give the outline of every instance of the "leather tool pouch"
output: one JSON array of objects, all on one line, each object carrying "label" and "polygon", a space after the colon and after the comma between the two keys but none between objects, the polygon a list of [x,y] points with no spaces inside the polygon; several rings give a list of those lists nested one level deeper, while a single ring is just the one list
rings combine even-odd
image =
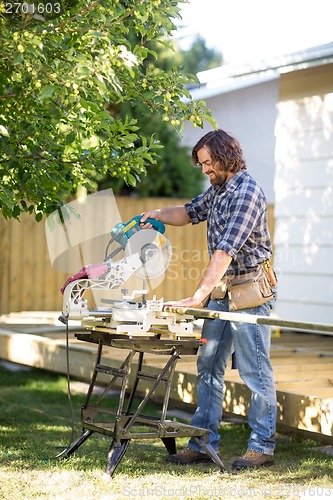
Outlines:
[{"label": "leather tool pouch", "polygon": [[275,298],[276,294],[275,290],[272,288],[269,282],[263,264],[257,270],[232,278],[224,277],[220,283],[214,288],[211,294],[211,298],[216,299],[223,299],[228,292],[229,302],[229,309],[232,311],[256,307]]},{"label": "leather tool pouch", "polygon": [[208,294],[204,300],[200,303],[200,307],[203,308],[207,308],[209,301],[211,297],[211,294]]},{"label": "leather tool pouch", "polygon": [[226,295],[228,290],[226,277],[224,280],[223,278],[219,284],[215,287],[214,288],[211,293],[211,298],[216,300],[225,298]]}]

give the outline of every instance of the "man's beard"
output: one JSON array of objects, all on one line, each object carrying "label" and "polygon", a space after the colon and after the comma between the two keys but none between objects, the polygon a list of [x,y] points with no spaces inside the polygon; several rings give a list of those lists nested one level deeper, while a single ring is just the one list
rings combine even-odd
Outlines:
[{"label": "man's beard", "polygon": [[211,185],[216,186],[224,186],[228,180],[228,174],[230,173],[224,170],[221,170],[217,172],[213,170],[209,176],[209,178]]}]

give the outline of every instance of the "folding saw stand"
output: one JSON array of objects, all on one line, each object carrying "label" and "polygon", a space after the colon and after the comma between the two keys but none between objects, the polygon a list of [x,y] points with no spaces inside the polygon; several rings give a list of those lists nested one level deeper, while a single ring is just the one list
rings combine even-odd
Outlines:
[{"label": "folding saw stand", "polygon": [[[198,340],[193,332],[193,316],[163,311],[163,300],[134,300],[139,295],[145,297],[146,289],[132,291],[130,295],[122,290],[122,301],[112,301],[112,308],[107,310],[90,310],[84,295],[86,290],[103,292],[121,287],[133,276],[143,280],[143,284],[150,280],[162,277],[170,262],[172,252],[170,242],[163,236],[165,225],[154,219],[146,219],[153,228],[142,230],[140,226],[141,216],[136,216],[126,224],[120,223],[113,228],[103,263],[86,265],[77,273],[69,277],[62,288],[63,298],[63,313],[60,319],[65,323],[70,319],[80,319],[84,332],[75,334],[78,340],[98,344],[97,357],[91,381],[81,413],[82,432],[78,439],[66,450],[65,456],[70,456],[95,432],[112,437],[107,460],[106,474],[111,477],[124,455],[131,439],[162,439],[169,454],[176,454],[176,437],[194,438],[203,450],[222,471],[226,470],[218,455],[206,440],[210,431],[166,419],[173,377],[178,359],[182,356],[195,355],[205,340]],[[104,363],[103,351],[105,347],[129,350],[128,355],[119,367]],[[160,386],[163,387],[163,402],[159,418],[142,414]],[[161,358],[153,375],[150,370],[144,371],[144,354],[169,357],[161,369]],[[102,374],[108,377],[108,382],[102,393],[96,397],[95,390]],[[110,390],[121,385],[115,409],[111,404]],[[118,247],[108,254],[111,243],[117,243]],[[114,260],[121,250],[124,254],[123,259]],[[138,390],[143,381],[146,385],[143,391]]]},{"label": "folding saw stand", "polygon": [[[110,436],[112,440],[107,458],[106,475],[111,477],[124,456],[129,443],[133,439],[152,439],[161,438],[169,454],[176,454],[176,438],[193,436],[202,449],[223,472],[227,471],[218,455],[206,440],[210,431],[166,419],[173,377],[178,359],[182,356],[197,354],[198,349],[205,342],[194,338],[187,338],[182,340],[162,339],[157,335],[147,337],[131,338],[101,331],[92,331],[88,333],[76,333],[77,340],[98,344],[97,357],[91,381],[81,413],[82,433],[67,451],[66,456],[70,456],[74,452],[95,432]],[[103,349],[106,346],[118,349],[125,349],[130,351],[120,367],[103,364],[102,359]],[[160,417],[146,416],[142,412],[160,385],[164,385],[164,395]],[[158,373],[152,374],[144,371],[143,363],[145,354],[160,356],[168,356],[168,360],[162,368],[158,368]],[[109,382],[99,396],[94,396],[94,390],[98,382],[98,374],[107,374],[110,378]],[[110,392],[117,382],[120,389],[116,410],[109,407],[112,399]],[[144,396],[137,391],[140,380],[150,385]],[[130,392],[128,392],[130,375],[132,379]],[[135,371],[134,377],[130,374]]]}]

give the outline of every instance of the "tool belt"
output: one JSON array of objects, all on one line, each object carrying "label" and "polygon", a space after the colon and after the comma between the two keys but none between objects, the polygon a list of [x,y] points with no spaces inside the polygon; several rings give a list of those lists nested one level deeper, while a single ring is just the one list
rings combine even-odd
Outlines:
[{"label": "tool belt", "polygon": [[269,301],[276,297],[277,280],[273,269],[268,260],[264,263],[259,265],[257,269],[238,276],[224,276],[218,284],[212,291],[210,297],[213,299],[223,299],[228,292],[229,304],[229,309],[232,311],[256,307]]}]

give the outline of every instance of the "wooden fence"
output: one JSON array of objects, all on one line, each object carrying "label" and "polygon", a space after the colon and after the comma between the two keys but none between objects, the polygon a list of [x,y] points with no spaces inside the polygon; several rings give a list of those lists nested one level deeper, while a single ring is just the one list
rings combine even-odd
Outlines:
[{"label": "wooden fence", "polygon": [[[53,268],[49,254],[45,233],[45,220],[37,223],[32,215],[23,214],[20,222],[15,220],[6,220],[0,216],[0,229],[1,233],[0,246],[0,314],[22,311],[62,311],[62,296],[59,290],[70,274],[57,271]],[[196,285],[200,280],[208,261],[208,255],[206,241],[206,224],[200,224],[195,226],[175,227],[168,226],[165,234],[172,244],[172,259],[164,280],[153,292],[158,299],[162,297],[166,300],[178,299],[191,295]],[[138,199],[127,197],[116,197],[116,202],[122,221],[126,222],[136,215],[151,209],[179,204],[183,204],[188,200],[179,199],[157,198]],[[273,234],[273,208],[269,206],[269,219],[271,235]],[[72,273],[76,272],[80,269],[73,269]]]}]

